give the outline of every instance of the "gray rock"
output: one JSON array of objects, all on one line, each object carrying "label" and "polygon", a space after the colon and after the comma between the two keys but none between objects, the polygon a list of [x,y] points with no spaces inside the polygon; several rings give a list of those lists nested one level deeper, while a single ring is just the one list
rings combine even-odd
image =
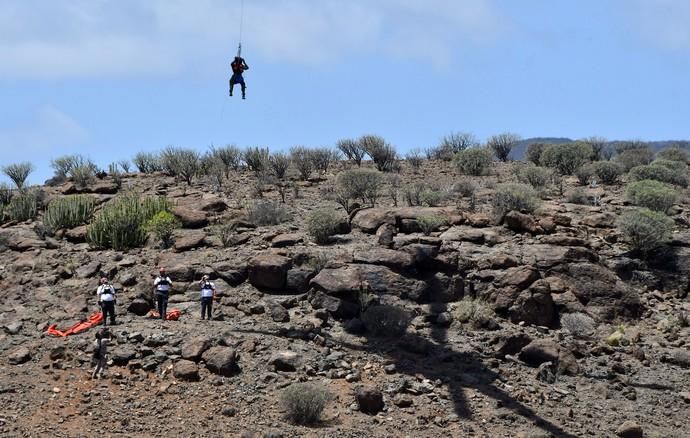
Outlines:
[{"label": "gray rock", "polygon": [[294,372],[299,368],[302,362],[302,357],[298,354],[294,352],[290,351],[281,351],[272,355],[269,360],[269,364],[273,365],[276,371]]},{"label": "gray rock", "polygon": [[184,228],[202,228],[208,224],[207,214],[202,211],[194,210],[180,206],[172,209],[172,213],[179,219],[182,224]]},{"label": "gray rock", "polygon": [[377,229],[376,234],[377,243],[384,247],[389,248],[393,245],[394,237],[396,233],[395,227],[390,224],[385,223]]},{"label": "gray rock", "polygon": [[217,346],[209,349],[202,354],[202,358],[206,365],[207,369],[214,373],[224,376],[231,376],[235,374],[239,371],[236,360],[237,358],[235,350],[229,347]]},{"label": "gray rock", "polygon": [[373,265],[382,265],[397,271],[409,271],[413,269],[415,265],[415,259],[413,255],[409,253],[383,248],[373,248],[369,250],[360,252],[355,252],[354,257],[354,262],[359,263]]},{"label": "gray rock", "polygon": [[206,233],[197,231],[187,233],[175,238],[174,247],[175,251],[182,252],[201,247],[205,245]]},{"label": "gray rock", "polygon": [[286,308],[279,303],[275,301],[266,301],[265,305],[268,314],[274,322],[288,322],[290,319],[289,314]]},{"label": "gray rock", "polygon": [[173,366],[173,373],[174,377],[180,380],[187,381],[197,381],[200,379],[198,367],[196,363],[192,361],[188,360],[181,360],[176,362]]},{"label": "gray rock", "polygon": [[114,364],[121,366],[125,366],[128,362],[136,357],[136,352],[134,349],[126,347],[116,347],[111,351],[110,356]]},{"label": "gray rock", "polygon": [[9,354],[8,359],[9,364],[13,365],[17,365],[22,364],[29,361],[32,357],[31,352],[27,347],[21,346],[16,349]]},{"label": "gray rock", "polygon": [[374,415],[381,411],[384,407],[383,393],[376,388],[360,386],[355,389],[355,398],[361,412]]},{"label": "gray rock", "polygon": [[[94,261],[87,264],[77,269],[76,273],[78,278],[90,278],[96,276],[99,272],[101,265],[99,261]],[[94,289],[95,291],[95,286]]]},{"label": "gray rock", "polygon": [[301,243],[303,240],[303,235],[296,233],[289,233],[287,234],[281,234],[273,238],[271,242],[271,246],[277,248],[282,248],[296,245],[297,243]]},{"label": "gray rock", "polygon": [[182,358],[191,361],[198,362],[201,358],[204,352],[210,348],[212,344],[211,339],[205,336],[201,336],[203,337],[198,337],[185,342],[181,348],[181,354]]},{"label": "gray rock", "polygon": [[359,314],[360,308],[358,304],[335,297],[327,295],[325,293],[318,291],[310,298],[310,304],[316,309],[322,309],[328,311],[334,318],[342,319],[353,318]]},{"label": "gray rock", "polygon": [[142,316],[146,315],[152,307],[152,303],[150,301],[140,297],[133,300],[129,305],[127,309],[129,313],[134,313],[135,315]]},{"label": "gray rock", "polygon": [[643,438],[644,435],[642,427],[635,422],[630,420],[624,422],[616,431],[616,436],[623,438]]},{"label": "gray rock", "polygon": [[257,288],[278,289],[284,289],[286,282],[287,272],[291,265],[291,261],[289,258],[275,254],[266,253],[255,257],[250,260],[248,268],[249,273],[248,277],[251,284]]}]

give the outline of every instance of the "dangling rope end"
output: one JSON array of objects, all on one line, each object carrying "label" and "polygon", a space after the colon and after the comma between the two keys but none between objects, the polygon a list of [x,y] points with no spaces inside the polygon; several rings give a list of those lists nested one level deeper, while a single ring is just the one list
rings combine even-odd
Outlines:
[{"label": "dangling rope end", "polygon": [[238,49],[237,54],[238,57],[241,57],[242,46],[241,41],[238,45]]}]

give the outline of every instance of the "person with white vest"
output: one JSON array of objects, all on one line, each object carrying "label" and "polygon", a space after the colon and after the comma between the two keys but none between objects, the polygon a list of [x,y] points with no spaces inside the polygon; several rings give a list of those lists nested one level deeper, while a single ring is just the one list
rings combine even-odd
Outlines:
[{"label": "person with white vest", "polygon": [[213,299],[215,298],[216,291],[215,284],[209,281],[208,275],[204,275],[199,283],[201,291],[200,290],[201,298],[201,319],[204,320],[206,314],[208,320],[211,320]]},{"label": "person with white vest", "polygon": [[154,281],[154,294],[159,314],[162,320],[166,319],[167,308],[169,293],[172,287],[172,280],[166,275],[166,271],[164,267],[160,267],[159,274]]},{"label": "person with white vest", "polygon": [[101,307],[103,318],[103,326],[107,325],[106,321],[109,315],[111,325],[115,325],[115,315],[116,293],[115,288],[110,283],[106,277],[102,277],[100,280],[100,284],[96,292],[98,299],[99,306]]}]

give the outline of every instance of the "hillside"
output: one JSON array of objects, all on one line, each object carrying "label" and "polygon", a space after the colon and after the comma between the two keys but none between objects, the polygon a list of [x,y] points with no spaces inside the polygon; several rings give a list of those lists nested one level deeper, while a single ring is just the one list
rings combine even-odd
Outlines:
[{"label": "hillside", "polygon": [[[349,217],[335,200],[340,176],[356,166],[343,160],[303,181],[292,164],[283,183],[265,179],[243,166],[217,181],[208,176],[193,178],[190,184],[159,172],[110,175],[81,187],[72,181],[40,188],[43,205],[78,193],[95,198],[95,219],[124,194],[164,197],[181,225],[167,250],[150,236],[141,248],[117,250],[93,247],[86,225],[49,231],[42,211],[35,219],[5,222],[0,229],[0,428],[2,436],[83,436],[404,437],[472,436],[491,437],[611,437],[680,437],[686,435],[690,397],[690,343],[688,281],[690,266],[689,205],[685,190],[667,211],[674,232],[669,241],[649,258],[631,250],[630,239],[617,225],[622,213],[636,209],[625,198],[629,174],[612,184],[580,185],[574,175],[544,182],[534,207],[496,216],[497,200],[506,183],[516,183],[524,162],[493,164],[488,176],[462,176],[450,163],[424,160],[418,170],[405,161],[399,176],[382,184],[375,207],[354,207]],[[109,276],[118,290],[117,315],[105,378],[91,380],[94,329],[64,338],[46,335],[50,323],[66,328],[96,312],[95,290],[102,275]],[[282,396],[293,383],[310,382],[331,394],[320,421],[307,427],[288,422]],[[162,265],[173,281],[169,307],[183,312],[176,322],[148,318],[154,279]],[[317,244],[307,231],[312,213],[324,208],[338,218],[327,243]],[[200,319],[199,279],[208,274],[219,291],[210,321]]]}]

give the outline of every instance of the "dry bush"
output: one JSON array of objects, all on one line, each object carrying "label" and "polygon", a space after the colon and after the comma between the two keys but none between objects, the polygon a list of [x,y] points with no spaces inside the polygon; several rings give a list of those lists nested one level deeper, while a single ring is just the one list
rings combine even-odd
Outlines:
[{"label": "dry bush", "polygon": [[444,217],[438,216],[421,216],[416,219],[416,222],[425,236],[431,235],[430,233],[439,229],[439,228],[447,223],[447,221]]},{"label": "dry bush", "polygon": [[470,148],[455,155],[455,163],[459,170],[465,175],[478,176],[485,175],[488,171],[493,161],[493,156],[491,151],[485,148],[480,148]]},{"label": "dry bush", "polygon": [[154,153],[140,152],[134,156],[132,160],[134,164],[137,168],[140,173],[150,174],[155,172],[162,171],[162,166],[160,160],[160,156]]},{"label": "dry bush", "polygon": [[269,165],[269,161],[270,153],[268,148],[256,147],[249,147],[244,150],[242,154],[242,158],[245,163],[250,170],[258,174],[266,171]]},{"label": "dry bush", "polygon": [[361,144],[357,140],[351,139],[343,139],[338,141],[336,145],[337,149],[341,151],[345,156],[349,160],[355,163],[358,167],[361,166],[361,162],[366,153]]},{"label": "dry bush", "polygon": [[372,160],[379,171],[388,172],[395,170],[396,164],[398,157],[394,147],[385,141],[385,139],[376,135],[365,135],[359,138],[358,142],[360,146]]},{"label": "dry bush", "polygon": [[304,146],[295,146],[290,149],[290,157],[292,162],[298,171],[301,179],[306,181],[310,178],[315,166],[315,161],[313,158],[312,151]]},{"label": "dry bush", "polygon": [[398,337],[404,334],[412,319],[410,314],[406,309],[392,305],[369,305],[361,315],[361,319],[364,326],[368,332],[375,336],[392,337]]},{"label": "dry bush", "polygon": [[290,164],[290,159],[288,155],[282,152],[278,152],[271,155],[269,159],[269,163],[273,174],[276,178],[280,180],[284,179]]},{"label": "dry bush", "polygon": [[469,297],[466,297],[454,305],[453,315],[454,319],[462,323],[468,323],[477,328],[485,328],[489,327],[493,324],[494,316],[494,312],[489,303],[480,299],[473,299]]},{"label": "dry bush", "polygon": [[594,332],[595,326],[596,324],[593,318],[583,313],[567,313],[562,316],[560,321],[561,327],[565,329],[577,338],[583,338],[581,339],[589,338]]},{"label": "dry bush", "polygon": [[303,425],[313,424],[319,421],[327,403],[333,396],[322,386],[312,383],[294,383],[286,388],[281,395],[281,402],[286,412],[286,416],[288,420],[296,424]]},{"label": "dry bush", "polygon": [[571,175],[579,168],[588,162],[592,155],[592,147],[588,144],[581,142],[571,142],[573,143],[553,144],[546,147],[540,156],[540,164],[555,169],[563,175]]},{"label": "dry bush", "polygon": [[24,162],[7,165],[2,167],[2,172],[10,178],[14,182],[17,189],[22,190],[24,186],[29,174],[34,170],[34,165],[30,162]]},{"label": "dry bush", "polygon": [[589,198],[585,190],[580,187],[578,187],[566,193],[566,202],[581,205],[591,205]]},{"label": "dry bush", "polygon": [[657,153],[657,158],[671,161],[675,161],[687,164],[690,160],[688,150],[677,146],[674,146],[663,150]]},{"label": "dry bush", "polygon": [[618,162],[628,171],[635,167],[651,163],[654,157],[653,151],[647,146],[632,148],[623,150],[616,156],[615,160]]},{"label": "dry bush", "polygon": [[552,171],[546,168],[537,166],[525,166],[518,171],[518,178],[521,182],[529,184],[535,189],[543,189],[548,186],[552,179]]},{"label": "dry bush", "polygon": [[618,223],[618,228],[621,233],[629,239],[632,250],[639,252],[645,257],[662,247],[669,241],[673,227],[674,222],[664,214],[644,208],[641,209],[631,210],[622,214]]},{"label": "dry bush", "polygon": [[527,147],[525,155],[526,160],[531,162],[537,166],[542,166],[541,159],[541,155],[548,145],[549,144],[543,143],[530,143]]},{"label": "dry bush", "polygon": [[290,217],[286,209],[279,204],[271,201],[258,201],[249,208],[247,214],[247,219],[252,223],[259,226],[277,225],[288,221]]},{"label": "dry bush", "polygon": [[328,243],[331,236],[335,235],[338,231],[343,218],[331,209],[321,208],[310,213],[307,219],[307,232],[314,240],[317,244],[324,244]]},{"label": "dry bush", "polygon": [[511,152],[516,143],[520,141],[520,136],[510,133],[504,133],[496,135],[489,138],[487,142],[487,147],[493,151],[497,159],[504,162],[508,160]]},{"label": "dry bush", "polygon": [[524,184],[502,184],[497,187],[492,202],[493,209],[496,216],[501,218],[507,213],[513,210],[526,213],[532,213],[538,208],[541,202],[536,192],[531,186]]},{"label": "dry bush", "polygon": [[598,161],[591,164],[590,166],[593,176],[595,176],[598,182],[607,185],[612,185],[617,183],[624,170],[622,166],[619,163],[607,161]]}]

